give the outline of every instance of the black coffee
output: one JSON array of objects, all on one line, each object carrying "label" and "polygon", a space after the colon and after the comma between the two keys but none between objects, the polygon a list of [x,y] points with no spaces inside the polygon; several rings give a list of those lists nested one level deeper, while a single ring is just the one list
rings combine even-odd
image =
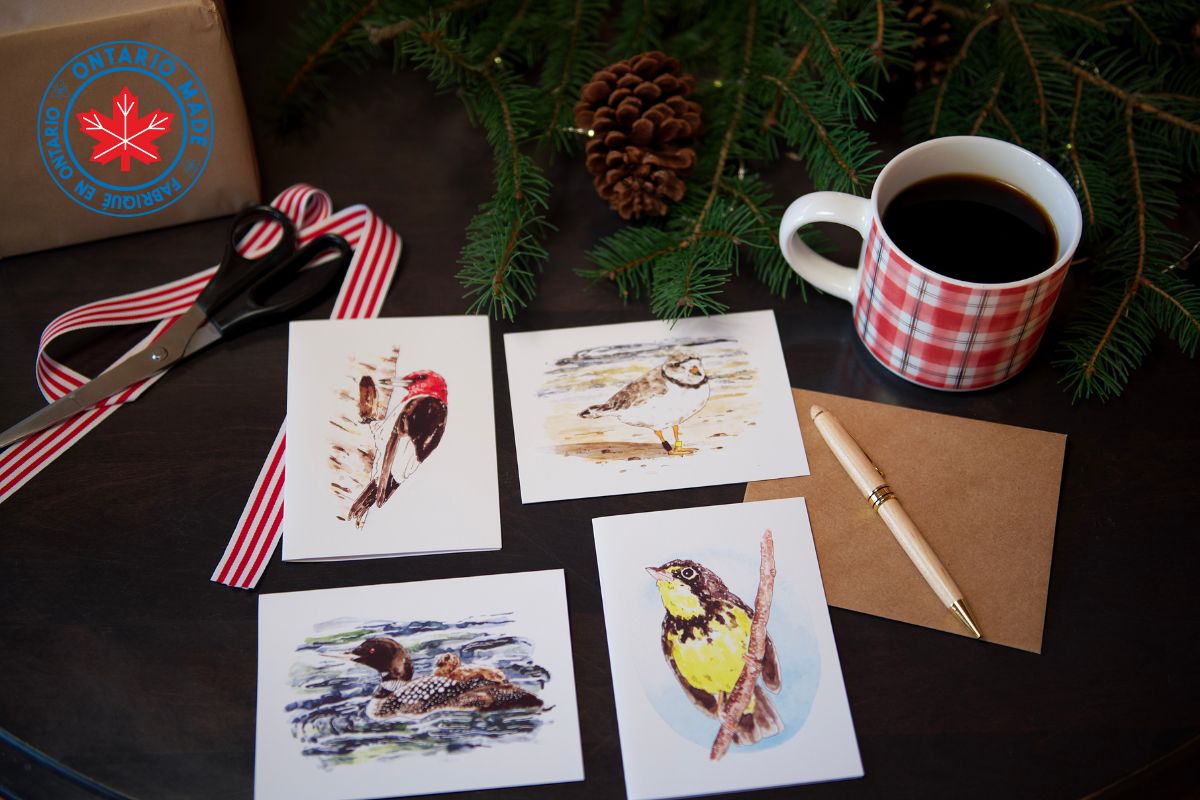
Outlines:
[{"label": "black coffee", "polygon": [[1005,283],[1031,277],[1050,267],[1057,257],[1057,240],[1053,225],[1046,212],[1031,198],[1016,188],[988,177],[964,174],[949,174],[921,181],[905,189],[894,198],[883,213],[883,226],[892,240],[906,256],[938,274],[964,281],[980,283]]}]

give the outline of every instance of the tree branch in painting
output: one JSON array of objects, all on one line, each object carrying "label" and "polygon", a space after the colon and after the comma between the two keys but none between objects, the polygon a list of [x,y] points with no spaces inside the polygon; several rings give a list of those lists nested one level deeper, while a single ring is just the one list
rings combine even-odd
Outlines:
[{"label": "tree branch in painting", "polygon": [[760,548],[760,568],[758,589],[755,599],[753,620],[745,657],[746,663],[722,711],[720,728],[711,750],[710,759],[716,761],[722,759],[731,744],[741,718],[754,693],[754,689],[761,673],[767,638],[766,630],[773,596],[774,581],[776,573],[772,532],[768,528],[763,535]]}]

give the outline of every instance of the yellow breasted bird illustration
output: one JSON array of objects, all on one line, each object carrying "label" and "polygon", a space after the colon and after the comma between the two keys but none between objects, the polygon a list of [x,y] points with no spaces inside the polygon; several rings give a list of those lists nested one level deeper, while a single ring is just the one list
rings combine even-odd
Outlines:
[{"label": "yellow breasted bird illustration", "polygon": [[[659,567],[645,568],[655,578],[666,612],[662,626],[662,647],[664,655],[689,699],[709,716],[719,719],[725,703],[743,669],[749,641],[753,610],[728,589],[720,577],[702,565],[690,560],[673,560]],[[781,671],[774,646],[768,634],[761,672],[762,685],[758,685],[740,720],[733,740],[735,744],[751,744],[780,732],[784,725],[762,686],[777,693],[781,686]]]}]

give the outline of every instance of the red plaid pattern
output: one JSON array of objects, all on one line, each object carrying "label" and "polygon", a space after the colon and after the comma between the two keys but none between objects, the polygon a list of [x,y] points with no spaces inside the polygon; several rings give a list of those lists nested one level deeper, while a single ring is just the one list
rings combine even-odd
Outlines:
[{"label": "red plaid pattern", "polygon": [[872,220],[863,255],[854,314],[855,325],[865,345],[880,362],[900,376],[924,386],[952,391],[980,389],[1000,383],[1021,370],[1037,349],[1066,275],[1066,265],[1037,281],[1010,288],[991,288],[981,285],[965,285],[939,277],[917,266],[892,247],[881,233],[879,219]]}]

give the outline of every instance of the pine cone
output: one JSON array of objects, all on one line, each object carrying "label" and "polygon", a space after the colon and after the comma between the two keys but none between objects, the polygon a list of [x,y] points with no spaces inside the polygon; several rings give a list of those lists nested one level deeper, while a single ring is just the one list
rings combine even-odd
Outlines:
[{"label": "pine cone", "polygon": [[895,0],[907,21],[913,24],[916,42],[911,49],[913,59],[912,72],[914,87],[919,90],[927,86],[939,85],[948,67],[948,46],[951,36],[951,23],[939,10],[937,0]]},{"label": "pine cone", "polygon": [[596,72],[591,81],[582,88],[581,98],[573,108],[576,126],[594,132],[586,148],[586,166],[594,176],[595,189],[623,219],[666,215],[669,201],[678,202],[685,194],[684,178],[692,169],[697,157],[691,141],[701,130],[701,106],[685,98],[695,88],[692,75],[679,73],[679,61],[655,50],[618,62]]}]

